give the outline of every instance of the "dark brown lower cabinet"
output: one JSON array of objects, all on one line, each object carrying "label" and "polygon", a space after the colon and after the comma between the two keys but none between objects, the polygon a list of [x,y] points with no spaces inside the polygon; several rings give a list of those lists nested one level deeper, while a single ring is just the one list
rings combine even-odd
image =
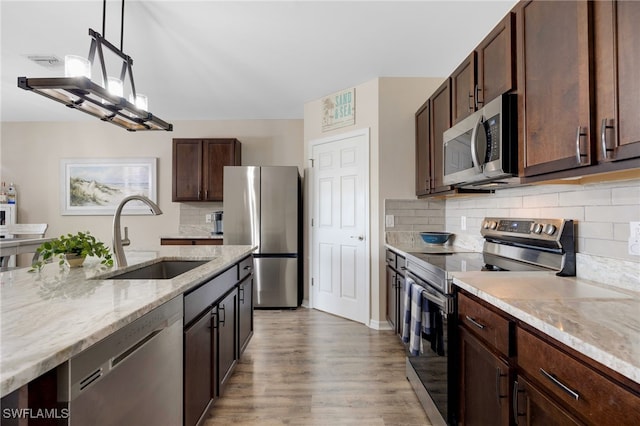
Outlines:
[{"label": "dark brown lower cabinet", "polygon": [[459,326],[460,344],[460,424],[471,425],[510,425],[511,394],[510,389],[511,378],[513,374],[513,370],[506,361],[499,357],[464,328]]},{"label": "dark brown lower cabinet", "polygon": [[248,275],[238,286],[238,324],[239,334],[238,349],[239,353],[242,353],[246,347],[253,333],[253,275]]},{"label": "dark brown lower cabinet", "polygon": [[217,318],[218,358],[218,395],[222,395],[225,386],[229,379],[238,358],[237,353],[237,341],[236,322],[237,317],[236,308],[238,291],[235,287],[217,306],[218,311]]},{"label": "dark brown lower cabinet", "polygon": [[514,414],[514,421],[517,416],[517,424],[536,426],[542,426],[555,425],[560,426],[581,425],[582,423],[577,420],[558,404],[521,376],[517,376],[517,380],[514,384],[514,409],[518,411]]},{"label": "dark brown lower cabinet", "polygon": [[226,384],[232,375],[238,359],[246,347],[253,333],[253,301],[252,296],[253,288],[252,257],[249,256],[197,288],[185,294],[184,367],[184,426],[195,426],[215,400],[222,395]]},{"label": "dark brown lower cabinet", "polygon": [[212,311],[207,311],[194,323],[184,331],[184,413],[185,425],[195,425],[203,412],[207,409],[213,398],[214,370],[212,366],[212,344],[213,340],[212,325]]}]

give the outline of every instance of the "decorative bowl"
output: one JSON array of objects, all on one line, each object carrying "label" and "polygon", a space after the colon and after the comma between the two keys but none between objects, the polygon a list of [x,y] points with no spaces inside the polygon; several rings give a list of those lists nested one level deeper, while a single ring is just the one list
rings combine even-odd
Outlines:
[{"label": "decorative bowl", "polygon": [[422,238],[425,243],[430,244],[442,245],[446,243],[453,234],[448,232],[419,232]]}]

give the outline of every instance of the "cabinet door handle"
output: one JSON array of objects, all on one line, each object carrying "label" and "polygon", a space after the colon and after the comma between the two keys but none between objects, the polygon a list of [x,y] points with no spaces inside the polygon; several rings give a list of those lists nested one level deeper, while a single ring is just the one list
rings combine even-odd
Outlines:
[{"label": "cabinet door handle", "polygon": [[252,266],[248,265],[243,268],[243,269],[247,271],[248,271],[252,270]]},{"label": "cabinet door handle", "polygon": [[475,326],[480,329],[484,329],[486,326],[478,322],[470,316],[466,315],[465,318]]},{"label": "cabinet door handle", "polygon": [[474,94],[471,92],[469,92],[469,111],[472,112],[474,111]]},{"label": "cabinet door handle", "polygon": [[501,368],[497,366],[496,371],[496,396],[498,404],[499,405],[501,405],[501,399],[507,397],[507,395],[502,395],[501,392],[501,377],[505,377],[509,374],[502,374]]},{"label": "cabinet door handle", "polygon": [[583,136],[587,136],[585,135],[587,134],[582,132],[582,127],[578,125],[576,136],[576,160],[578,164],[583,164],[582,157],[587,157],[587,154],[582,154],[581,152],[581,148],[580,144],[582,135]]},{"label": "cabinet door handle", "polygon": [[216,312],[212,310],[211,313],[211,320],[210,325],[212,322],[213,326],[214,327],[209,326],[209,328],[217,329],[217,314]]},{"label": "cabinet door handle", "polygon": [[400,270],[405,271],[407,270],[407,267],[406,266],[402,266],[401,265]]},{"label": "cabinet door handle", "polygon": [[609,119],[605,118],[604,118],[601,123],[601,128],[600,135],[603,158],[608,160],[609,156],[608,153],[614,151],[613,149],[609,148],[607,143],[606,136],[606,130],[609,129],[613,129],[614,127],[607,124]]},{"label": "cabinet door handle", "polygon": [[219,323],[224,325],[226,318],[225,306],[223,305],[222,305],[218,307],[218,309],[220,312],[221,310],[224,315],[220,320],[219,318]]},{"label": "cabinet door handle", "polygon": [[542,375],[551,381],[557,386],[572,397],[573,399],[578,400],[579,400],[579,395],[578,393],[567,386],[551,374],[547,372],[542,368],[538,369]]},{"label": "cabinet door handle", "polygon": [[475,99],[476,105],[475,103],[476,109],[476,110],[479,109],[479,105],[484,103],[483,102],[483,101],[479,99],[479,93],[481,90],[477,84],[475,86]]},{"label": "cabinet door handle", "polygon": [[512,393],[513,416],[514,422],[517,426],[518,424],[518,417],[524,414],[518,412],[518,405],[519,407],[518,401],[519,385],[517,381],[514,381],[514,385]]},{"label": "cabinet door handle", "polygon": [[242,287],[239,287],[239,301],[240,303],[244,303],[244,294],[245,290],[244,286],[240,286]]}]

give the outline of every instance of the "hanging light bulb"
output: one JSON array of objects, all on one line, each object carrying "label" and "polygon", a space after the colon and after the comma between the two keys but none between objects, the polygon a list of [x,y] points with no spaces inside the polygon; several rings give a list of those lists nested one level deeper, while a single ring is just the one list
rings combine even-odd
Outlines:
[{"label": "hanging light bulb", "polygon": [[140,109],[144,111],[148,111],[148,98],[146,95],[139,93],[136,94],[135,99],[132,93],[129,96],[129,102],[130,102],[135,105],[138,109]]},{"label": "hanging light bulb", "polygon": [[80,56],[74,55],[65,55],[65,77],[82,77],[91,78],[91,66],[90,61],[86,58]]}]

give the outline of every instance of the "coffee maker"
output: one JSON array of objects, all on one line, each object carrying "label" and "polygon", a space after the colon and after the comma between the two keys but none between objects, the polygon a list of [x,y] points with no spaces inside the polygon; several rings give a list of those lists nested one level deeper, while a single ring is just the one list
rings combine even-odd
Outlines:
[{"label": "coffee maker", "polygon": [[217,211],[213,213],[214,233],[214,234],[218,235],[222,235],[223,233],[223,211]]}]

